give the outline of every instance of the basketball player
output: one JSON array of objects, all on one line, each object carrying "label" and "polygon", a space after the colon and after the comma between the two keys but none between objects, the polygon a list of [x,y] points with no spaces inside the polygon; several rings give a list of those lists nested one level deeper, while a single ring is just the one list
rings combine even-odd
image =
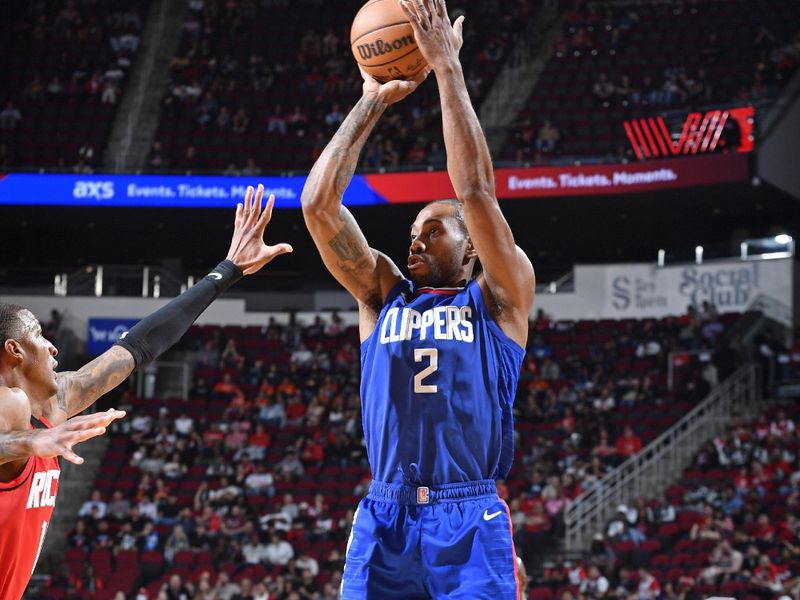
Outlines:
[{"label": "basketball player", "polygon": [[[302,198],[305,221],[329,271],[358,301],[360,322],[362,423],[374,481],[356,512],[343,575],[342,599],[468,599],[517,600],[519,584],[508,507],[497,495],[495,480],[507,476],[513,457],[512,406],[527,337],[528,317],[534,298],[535,279],[532,264],[516,243],[496,200],[492,166],[486,142],[469,98],[458,56],[463,18],[451,26],[443,2],[418,0],[403,6],[413,25],[417,43],[437,79],[440,92],[449,174],[458,199],[428,203],[411,224],[407,280],[392,260],[369,245],[350,212],[340,203],[369,133],[388,106],[403,99],[419,85],[427,72],[415,81],[394,81],[381,85],[365,74],[362,95],[311,171]],[[477,259],[484,268],[476,275]]]},{"label": "basketball player", "polygon": [[249,187],[244,202],[237,207],[234,232],[228,257],[200,282],[130,329],[115,346],[76,372],[55,373],[57,349],[42,335],[41,326],[31,312],[19,306],[0,304],[0,471],[0,599],[20,599],[37,562],[55,503],[60,472],[57,456],[62,455],[73,462],[83,462],[71,449],[73,444],[102,433],[111,421],[124,415],[120,410],[90,416],[72,418],[90,406],[101,396],[118,385],[136,369],[144,367],[174,344],[213,300],[244,275],[255,273],[277,256],[292,250],[288,244],[265,245],[262,238],[271,215],[274,198],[262,209],[263,186],[256,191]]}]

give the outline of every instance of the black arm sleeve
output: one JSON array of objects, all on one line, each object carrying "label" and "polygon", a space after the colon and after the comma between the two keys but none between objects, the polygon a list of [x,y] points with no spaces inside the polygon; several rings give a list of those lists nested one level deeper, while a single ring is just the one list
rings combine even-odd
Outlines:
[{"label": "black arm sleeve", "polygon": [[163,307],[143,319],[122,336],[117,344],[128,350],[133,356],[137,369],[147,366],[151,362],[177,342],[206,308],[220,295],[243,276],[242,271],[231,260],[225,260],[199,282]]}]

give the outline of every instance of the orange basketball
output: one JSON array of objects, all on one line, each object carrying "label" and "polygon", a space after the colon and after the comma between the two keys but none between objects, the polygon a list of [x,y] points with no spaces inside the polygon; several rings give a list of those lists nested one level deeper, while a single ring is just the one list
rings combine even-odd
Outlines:
[{"label": "orange basketball", "polygon": [[426,67],[426,62],[416,44],[412,28],[397,0],[370,0],[359,11],[355,17],[351,29],[351,48],[356,60],[366,72],[381,83],[394,79],[412,79]]}]

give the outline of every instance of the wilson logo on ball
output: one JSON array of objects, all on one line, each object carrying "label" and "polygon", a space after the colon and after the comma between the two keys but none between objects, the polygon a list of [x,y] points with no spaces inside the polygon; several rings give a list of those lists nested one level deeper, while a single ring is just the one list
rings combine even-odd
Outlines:
[{"label": "wilson logo on ball", "polygon": [[357,47],[361,59],[366,60],[393,52],[415,44],[414,35],[407,35],[388,42],[381,40],[365,44],[358,44]]}]

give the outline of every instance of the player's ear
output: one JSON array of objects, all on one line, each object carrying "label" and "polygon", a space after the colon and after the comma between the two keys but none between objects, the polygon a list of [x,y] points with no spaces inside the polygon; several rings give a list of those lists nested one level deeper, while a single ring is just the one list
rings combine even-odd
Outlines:
[{"label": "player's ear", "polygon": [[20,342],[14,339],[7,339],[4,344],[3,348],[3,352],[6,359],[9,359],[14,362],[23,362],[24,351]]},{"label": "player's ear", "polygon": [[462,262],[465,266],[469,261],[478,257],[478,253],[471,239],[472,238],[467,237],[467,239],[464,257]]}]

